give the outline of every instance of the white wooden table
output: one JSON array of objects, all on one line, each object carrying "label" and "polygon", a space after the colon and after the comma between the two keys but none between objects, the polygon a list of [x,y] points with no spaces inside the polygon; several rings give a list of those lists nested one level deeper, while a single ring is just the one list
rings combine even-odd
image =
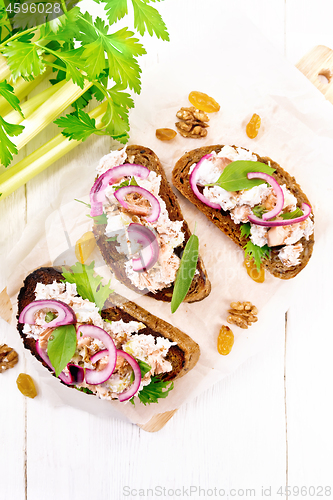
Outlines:
[{"label": "white wooden table", "polygon": [[[160,432],[151,434],[123,421],[100,418],[69,407],[51,408],[42,396],[32,400],[26,399],[16,390],[16,376],[26,368],[24,360],[14,369],[0,375],[1,404],[0,411],[0,500],[84,500],[92,498],[103,500],[141,497],[148,498],[200,498],[209,496],[227,498],[333,498],[333,471],[332,354],[331,327],[332,291],[327,279],[328,270],[323,267],[312,274],[309,289],[293,299],[286,316],[282,314],[271,327],[270,340],[263,351],[250,359],[231,375],[192,402],[183,406]],[[253,22],[272,45],[294,65],[314,45],[324,44],[333,48],[333,4],[329,0],[234,0],[232,5]],[[25,226],[47,202],[49,193],[56,188],[62,167],[67,163],[62,160],[1,203],[0,226],[3,243],[8,252]],[[158,6],[169,28],[178,27],[191,18],[191,9],[206,9],[215,3],[195,0],[167,0]],[[154,59],[154,45],[148,40],[150,55]],[[6,340],[6,332],[2,329],[0,340]],[[42,136],[35,140],[35,146],[44,141]]]}]

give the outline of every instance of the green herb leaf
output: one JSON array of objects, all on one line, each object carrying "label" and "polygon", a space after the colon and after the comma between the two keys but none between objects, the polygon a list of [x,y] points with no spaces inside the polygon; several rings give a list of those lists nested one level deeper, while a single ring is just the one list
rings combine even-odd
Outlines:
[{"label": "green herb leaf", "polygon": [[148,0],[132,0],[134,11],[134,26],[142,36],[145,32],[147,30],[150,36],[156,35],[157,37],[167,41],[169,40],[169,35],[166,28],[165,24],[157,10],[148,4]]},{"label": "green herb leaf", "polygon": [[55,373],[57,377],[71,360],[75,353],[77,341],[76,332],[74,325],[63,325],[65,326],[60,326],[54,329],[50,338],[48,342],[47,351],[50,361],[55,370]]},{"label": "green herb leaf", "polygon": [[174,383],[169,381],[164,382],[158,377],[152,377],[150,383],[146,386],[144,386],[142,390],[138,393],[138,397],[141,403],[145,405],[153,403],[158,403],[158,399],[165,398],[167,397],[169,393],[174,387]]},{"label": "green herb leaf", "polygon": [[23,130],[25,126],[11,124],[7,122],[0,116],[0,160],[3,165],[7,167],[10,163],[13,158],[13,154],[17,154],[17,148],[15,144],[10,140],[8,136],[18,136]]},{"label": "green herb leaf", "polygon": [[[145,375],[147,373],[151,370],[151,366],[145,362],[137,358],[135,358],[140,368],[141,374],[142,379]],[[134,373],[132,370],[130,381],[132,384],[134,381]]]},{"label": "green herb leaf", "polygon": [[48,323],[50,322],[58,316],[54,313],[55,312],[50,311],[46,313],[45,317],[45,321]]},{"label": "green herb leaf", "polygon": [[97,225],[106,225],[107,223],[107,218],[106,214],[102,213],[104,214],[96,216],[90,216],[89,214],[86,216],[94,220],[94,223]]},{"label": "green herb leaf", "polygon": [[89,389],[85,387],[78,387],[74,386],[74,388],[81,392],[83,392],[87,394],[94,394],[93,391],[92,391]]},{"label": "green herb leaf", "polygon": [[14,110],[18,111],[23,118],[24,118],[24,116],[20,106],[20,101],[17,97],[14,92],[14,88],[5,80],[2,82],[0,82],[0,95],[4,97],[12,107]]},{"label": "green herb leaf", "polygon": [[193,233],[186,244],[180,264],[176,277],[171,303],[171,312],[174,313],[184,299],[189,289],[195,273],[199,254],[199,238]]},{"label": "green herb leaf", "polygon": [[305,214],[303,212],[298,206],[294,211],[290,212],[287,212],[278,216],[282,217],[282,219],[287,220],[296,218],[301,216]]},{"label": "green herb leaf", "polygon": [[255,245],[251,240],[246,243],[246,244],[244,248],[245,252],[245,257],[249,256],[249,260],[254,260],[258,273],[260,270],[261,264],[263,259],[268,259],[270,255],[270,249],[267,244],[262,247],[257,246],[259,245]]},{"label": "green herb leaf", "polygon": [[122,188],[120,187],[130,186],[128,185],[138,186],[138,184],[135,179],[135,177],[131,177],[131,180],[127,179],[119,184],[120,185],[113,185],[112,187],[117,190],[118,189]]},{"label": "green herb leaf", "polygon": [[54,121],[55,124],[64,129],[62,132],[63,135],[71,140],[73,139],[78,141],[82,140],[86,140],[91,134],[98,132],[98,130],[95,126],[95,119],[90,117],[86,112],[81,109],[79,109],[73,113],[69,114],[64,117],[61,117]]},{"label": "green herb leaf", "polygon": [[104,9],[108,18],[110,24],[112,24],[121,19],[127,14],[128,14],[127,4],[127,0],[105,0],[105,5]]},{"label": "green herb leaf", "polygon": [[257,205],[252,208],[252,211],[254,215],[260,218],[262,218],[262,215],[268,211],[265,207],[261,205]]},{"label": "green herb leaf", "polygon": [[238,191],[244,189],[249,189],[256,186],[266,182],[260,179],[248,179],[247,174],[251,172],[262,172],[271,175],[275,170],[264,163],[252,161],[245,161],[241,160],[232,162],[225,168],[216,183],[214,184],[228,191]]},{"label": "green herb leaf", "polygon": [[76,283],[77,292],[83,299],[87,299],[91,302],[95,303],[100,312],[102,310],[106,301],[113,291],[110,288],[110,282],[106,285],[102,285],[102,277],[98,275],[94,276],[94,261],[89,265],[85,265],[78,262],[73,266],[71,267],[69,271],[64,267],[62,271],[65,281],[72,283]]},{"label": "green herb leaf", "polygon": [[251,225],[249,222],[241,225],[241,236],[244,237],[249,237],[251,232]]},{"label": "green herb leaf", "polygon": [[20,76],[28,80],[30,80],[44,72],[45,66],[40,57],[43,52],[43,50],[32,43],[25,43],[16,39],[16,41],[8,42],[3,51],[3,55],[7,58],[7,62],[11,70],[12,76],[14,81]]}]

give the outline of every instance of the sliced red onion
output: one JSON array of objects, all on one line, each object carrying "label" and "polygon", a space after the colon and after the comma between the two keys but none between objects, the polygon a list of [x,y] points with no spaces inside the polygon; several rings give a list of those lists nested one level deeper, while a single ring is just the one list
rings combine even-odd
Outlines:
[{"label": "sliced red onion", "polygon": [[202,157],[197,164],[191,173],[189,178],[189,182],[192,189],[197,198],[202,202],[212,208],[220,210],[221,206],[218,204],[214,203],[209,200],[202,194],[200,192],[197,186],[197,177],[199,169],[203,161],[208,160],[213,156],[211,153]]},{"label": "sliced red onion", "polygon": [[148,200],[151,206],[151,212],[149,216],[144,215],[143,217],[149,222],[153,222],[157,220],[160,214],[160,205],[156,197],[147,190],[139,186],[125,186],[120,188],[115,191],[114,195],[118,201],[126,210],[135,212],[134,211],[137,207],[128,203],[125,199],[127,195],[132,193],[136,193],[140,195]]},{"label": "sliced red onion", "polygon": [[266,220],[266,221],[275,217],[282,211],[284,203],[284,195],[281,187],[277,181],[271,175],[261,172],[249,172],[247,175],[248,179],[253,179],[257,178],[261,179],[270,184],[273,189],[277,199],[276,204],[274,208],[268,212],[262,215],[262,220]]},{"label": "sliced red onion", "polygon": [[129,238],[131,243],[139,243],[143,247],[139,253],[139,257],[133,257],[132,260],[133,270],[137,272],[141,272],[149,270],[156,263],[158,259],[159,253],[159,245],[155,235],[150,229],[146,227],[141,224],[135,223],[130,223],[127,229]]},{"label": "sliced red onion", "polygon": [[265,221],[253,215],[248,215],[248,218],[251,223],[258,225],[268,227],[282,226],[291,225],[296,223],[301,222],[308,218],[311,212],[311,208],[307,203],[303,203],[301,207],[303,214],[302,216],[292,219],[277,220],[271,221]]},{"label": "sliced red onion", "polygon": [[44,321],[41,326],[47,326],[53,328],[64,325],[75,324],[77,321],[76,316],[72,308],[66,304],[62,302],[57,300],[46,299],[44,300],[36,300],[28,304],[21,312],[18,320],[20,323],[35,324],[35,314],[39,311],[43,309],[51,310],[57,312],[58,316],[54,319],[48,323]]},{"label": "sliced red onion", "polygon": [[93,385],[97,385],[102,383],[106,381],[112,374],[114,370],[116,362],[117,356],[116,348],[114,343],[112,339],[108,333],[104,330],[96,326],[87,324],[81,324],[77,329],[77,338],[79,339],[85,337],[95,338],[99,340],[103,343],[105,347],[108,352],[108,364],[104,369],[99,371],[90,369],[85,369],[85,380],[88,384]]},{"label": "sliced red onion", "polygon": [[117,396],[120,402],[127,401],[136,394],[140,386],[141,380],[141,371],[139,365],[135,359],[130,355],[124,351],[120,350],[117,350],[117,355],[123,357],[131,366],[133,370],[134,374],[134,380],[130,387]]},{"label": "sliced red onion", "polygon": [[[84,369],[80,366],[68,363],[67,367],[69,371],[69,374],[62,372],[59,374],[58,378],[62,380],[65,384],[70,385],[74,385],[83,383],[84,377]],[[54,368],[51,363],[46,351],[41,348],[38,339],[36,342],[36,350],[38,354],[42,359],[52,370],[54,372]]]},{"label": "sliced red onion", "polygon": [[146,167],[136,164],[124,164],[112,168],[103,173],[95,182],[91,189],[90,194],[91,210],[90,214],[92,217],[104,214],[103,213],[103,203],[105,200],[105,190],[108,185],[117,183],[120,180],[125,177],[135,176],[141,179],[145,179],[149,176],[150,170]]},{"label": "sliced red onion", "polygon": [[108,350],[106,349],[102,349],[104,350],[99,351],[90,358],[91,363],[95,363],[101,359],[107,356],[108,356]]}]

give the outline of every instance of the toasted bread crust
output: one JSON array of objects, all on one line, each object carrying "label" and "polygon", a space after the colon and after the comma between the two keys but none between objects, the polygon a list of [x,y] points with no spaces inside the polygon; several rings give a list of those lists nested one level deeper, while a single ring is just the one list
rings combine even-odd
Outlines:
[{"label": "toasted bread crust", "polygon": [[[161,176],[161,182],[159,195],[165,203],[169,214],[170,220],[174,221],[179,220],[183,220],[183,229],[185,236],[183,245],[175,249],[176,253],[180,256],[191,234],[187,223],[184,219],[178,202],[168,182],[162,166],[156,154],[148,148],[135,145],[126,147],[127,161],[129,157],[134,157],[134,163],[142,165]],[[106,225],[96,225],[95,223],[93,230],[97,244],[106,263],[114,273],[119,281],[123,283],[129,288],[141,294],[145,294],[158,300],[170,302],[172,298],[173,289],[173,285],[167,287],[155,293],[144,290],[139,290],[126,275],[125,268],[126,259],[116,250],[117,242],[108,241],[105,232]],[[194,302],[199,301],[208,296],[211,290],[211,285],[202,261],[199,256],[197,267],[198,273],[195,275],[190,288],[184,300],[186,302]]]},{"label": "toasted bread crust", "polygon": [[[188,335],[159,318],[158,318],[136,304],[128,300],[117,294],[113,293],[107,301],[105,305],[105,309],[101,312],[102,317],[112,321],[116,321],[121,319],[125,322],[136,321],[144,323],[147,328],[140,330],[140,334],[152,335],[155,337],[162,336],[178,344],[175,346],[171,346],[166,359],[171,362],[173,368],[172,371],[160,376],[165,381],[173,380],[181,377],[194,367],[198,360],[200,355],[200,350],[198,344],[193,341]],[[26,277],[18,296],[18,312],[17,319],[26,305],[35,300],[35,290],[37,283],[50,284],[55,281],[59,282],[64,280],[63,276],[57,269],[48,267],[38,269]],[[37,353],[35,340],[26,336],[23,332],[23,324],[18,322],[18,330],[25,346],[46,368],[50,369]]]},{"label": "toasted bread crust", "polygon": [[[189,171],[192,165],[197,162],[204,156],[214,151],[218,154],[224,146],[222,145],[214,145],[196,149],[188,152],[181,157],[176,164],[173,170],[173,182],[176,188],[203,213],[212,222],[222,231],[232,239],[242,249],[248,240],[241,235],[241,225],[234,222],[229,213],[222,210],[213,209],[203,203],[196,197],[191,188],[189,181]],[[273,276],[283,279],[289,279],[295,277],[307,264],[312,254],[314,242],[314,235],[312,234],[307,241],[304,237],[300,240],[303,246],[303,250],[300,256],[300,264],[296,266],[288,267],[282,264],[278,256],[279,248],[271,248],[270,260],[263,260],[263,265]],[[310,205],[308,198],[301,189],[295,178],[291,176],[285,171],[274,161],[267,157],[261,157],[254,153],[257,157],[258,161],[269,165],[277,171],[271,175],[276,179],[279,184],[286,184],[286,186],[298,200],[298,207],[304,202]]]}]

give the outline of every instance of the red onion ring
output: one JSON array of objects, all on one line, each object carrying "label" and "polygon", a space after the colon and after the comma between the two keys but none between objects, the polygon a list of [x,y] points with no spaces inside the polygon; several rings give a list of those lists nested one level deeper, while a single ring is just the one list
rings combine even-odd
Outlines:
[{"label": "red onion ring", "polygon": [[311,213],[311,208],[307,203],[303,203],[301,207],[302,211],[304,212],[302,216],[292,219],[279,220],[269,221],[265,221],[253,215],[248,215],[248,218],[251,223],[258,225],[268,227],[282,226],[291,225],[296,223],[301,222],[308,218]]},{"label": "red onion ring", "polygon": [[247,175],[248,179],[253,179],[258,178],[263,180],[270,184],[273,189],[275,194],[277,198],[276,204],[274,208],[268,212],[262,215],[262,220],[268,220],[273,218],[277,216],[282,211],[284,203],[284,195],[281,187],[277,181],[271,175],[261,172],[249,172]]},{"label": "red onion ring", "polygon": [[141,179],[145,179],[149,176],[150,170],[146,167],[136,164],[124,164],[108,170],[98,177],[91,189],[90,193],[91,211],[90,213],[91,217],[97,216],[103,214],[103,203],[105,200],[105,190],[108,185],[116,183],[124,177],[133,176],[139,177]]},{"label": "red onion ring", "polygon": [[106,367],[102,370],[98,371],[90,369],[85,369],[85,379],[88,384],[93,385],[97,385],[102,383],[106,381],[112,374],[114,370],[116,362],[117,354],[115,345],[112,339],[108,333],[101,328],[97,327],[93,325],[85,324],[81,324],[77,329],[77,337],[78,339],[86,337],[96,338],[102,342],[108,352],[108,363]]},{"label": "red onion ring", "polygon": [[125,200],[126,195],[133,193],[139,194],[148,200],[151,206],[151,214],[147,216],[142,216],[149,222],[153,222],[157,220],[160,214],[160,205],[156,197],[151,193],[147,190],[139,186],[125,186],[120,188],[115,191],[114,195],[118,201],[126,210],[134,212],[135,206],[134,206],[127,202]]},{"label": "red onion ring", "polygon": [[123,357],[131,366],[133,370],[134,374],[134,380],[130,387],[120,394],[118,396],[119,401],[121,402],[129,400],[131,397],[135,396],[140,386],[141,381],[142,377],[141,376],[141,371],[139,365],[135,359],[130,355],[124,351],[120,350],[117,350],[117,355]]},{"label": "red onion ring", "polygon": [[159,245],[155,235],[150,229],[146,227],[141,224],[135,223],[130,223],[127,229],[130,242],[137,243],[141,244],[143,248],[139,253],[139,257],[132,257],[133,270],[137,272],[141,272],[149,270],[156,263],[158,259],[159,253]]},{"label": "red onion ring", "polygon": [[19,316],[19,323],[26,323],[31,325],[35,324],[35,319],[34,315],[39,311],[43,309],[53,310],[57,312],[58,316],[50,322],[48,324],[45,320],[41,326],[47,326],[53,328],[64,325],[75,324],[77,321],[76,316],[72,308],[66,304],[62,302],[57,300],[46,299],[44,300],[36,300],[28,304],[22,311]]},{"label": "red onion ring", "polygon": [[203,194],[201,194],[197,186],[197,177],[198,171],[203,161],[208,160],[213,156],[211,153],[202,157],[197,164],[191,173],[189,178],[189,182],[193,192],[200,201],[212,208],[216,209],[221,210],[221,206],[208,200]]},{"label": "red onion ring", "polygon": [[[68,363],[66,367],[70,370],[68,375],[63,372],[60,373],[58,377],[60,379],[67,385],[73,385],[82,383],[84,379],[84,369],[80,366]],[[46,351],[41,348],[38,339],[36,342],[36,350],[38,354],[41,358],[52,370],[54,372],[54,368],[51,363]],[[74,368],[72,368],[75,367],[75,371]]]}]

